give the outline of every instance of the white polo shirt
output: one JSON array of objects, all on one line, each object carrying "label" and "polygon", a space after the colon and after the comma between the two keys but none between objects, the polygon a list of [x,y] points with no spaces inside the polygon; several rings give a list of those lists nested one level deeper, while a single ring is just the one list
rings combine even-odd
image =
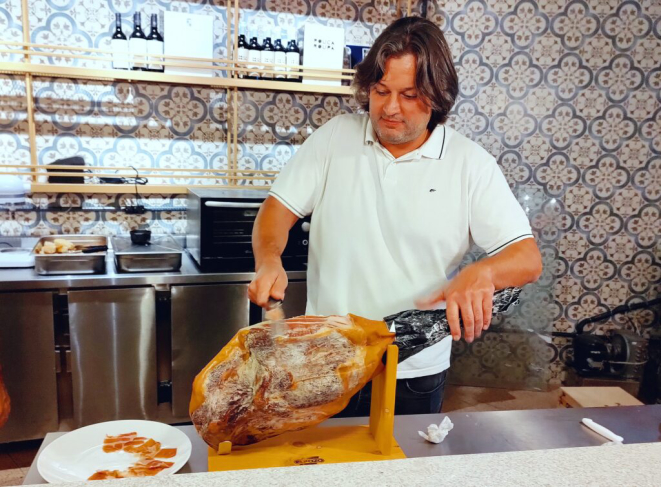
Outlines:
[{"label": "white polo shirt", "polygon": [[[520,240],[532,237],[529,221],[510,189],[494,158],[477,144],[447,126],[439,125],[420,148],[396,159],[380,144],[367,115],[348,114],[335,117],[312,134],[283,169],[269,192],[300,218],[311,214],[306,313],[311,315],[354,314],[377,320],[397,312],[415,308],[415,300],[444,285],[471,246],[471,240],[491,255]],[[398,378],[410,378],[436,374],[450,366],[451,336],[438,343],[403,361],[398,367]]]}]

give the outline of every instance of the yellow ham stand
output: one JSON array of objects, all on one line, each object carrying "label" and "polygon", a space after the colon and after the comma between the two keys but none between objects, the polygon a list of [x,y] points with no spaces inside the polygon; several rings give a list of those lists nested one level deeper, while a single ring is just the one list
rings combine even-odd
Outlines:
[{"label": "yellow ham stand", "polygon": [[232,447],[230,442],[221,443],[217,452],[209,447],[208,460],[208,471],[221,471],[334,463],[387,460],[407,458],[393,437],[398,348],[394,345],[389,345],[386,354],[386,365],[383,371],[372,380],[372,393],[370,410],[369,425],[329,427],[317,426],[298,431],[286,433],[253,445]]}]

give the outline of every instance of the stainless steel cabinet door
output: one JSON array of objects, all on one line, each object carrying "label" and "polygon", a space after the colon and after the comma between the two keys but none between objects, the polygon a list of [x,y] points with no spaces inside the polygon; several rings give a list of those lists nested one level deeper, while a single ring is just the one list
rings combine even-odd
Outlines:
[{"label": "stainless steel cabinet door", "polygon": [[157,395],[155,312],[155,293],[153,288],[98,290],[69,292],[69,314],[72,366],[74,417],[77,426],[118,419],[143,419],[156,417]]},{"label": "stainless steel cabinet door", "polygon": [[194,378],[234,335],[239,329],[249,325],[249,302],[247,294],[248,283],[234,284],[175,286],[171,287],[172,313],[172,412],[175,417],[188,417],[188,412]]},{"label": "stainless steel cabinet door", "polygon": [[5,442],[38,438],[43,438],[47,432],[57,431],[58,423],[53,310],[52,293],[47,292],[0,294],[0,362],[4,379],[11,401],[11,411],[8,421],[0,431],[0,442]]}]

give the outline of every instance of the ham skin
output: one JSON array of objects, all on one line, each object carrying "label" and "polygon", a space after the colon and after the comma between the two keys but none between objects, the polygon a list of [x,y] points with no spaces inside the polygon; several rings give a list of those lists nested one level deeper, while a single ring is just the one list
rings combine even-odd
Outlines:
[{"label": "ham skin", "polygon": [[215,450],[221,442],[228,441],[235,445],[249,445],[284,433],[316,425],[344,409],[353,395],[383,369],[382,356],[394,339],[394,333],[389,332],[384,321],[373,321],[350,314],[346,316],[303,316],[287,319],[284,334],[275,337],[271,335],[270,322],[263,322],[240,330],[197,376],[194,382],[190,408],[191,418],[200,436]]}]

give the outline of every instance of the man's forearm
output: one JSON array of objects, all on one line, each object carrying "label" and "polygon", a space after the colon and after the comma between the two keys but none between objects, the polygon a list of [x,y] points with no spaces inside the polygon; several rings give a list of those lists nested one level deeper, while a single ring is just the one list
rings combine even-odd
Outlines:
[{"label": "man's forearm", "polygon": [[460,317],[463,322],[466,341],[471,343],[475,336],[479,337],[483,329],[488,329],[491,322],[493,295],[494,291],[508,287],[519,287],[538,279],[542,271],[541,255],[533,239],[526,239],[508,246],[494,256],[483,259],[465,268],[444,287],[415,304],[423,309],[431,309],[442,301],[446,301],[446,310],[449,326],[455,341],[461,338]]},{"label": "man's forearm", "polygon": [[252,238],[253,251],[257,270],[265,262],[279,260],[287,244],[289,231],[298,218],[281,203],[273,197],[268,197],[264,202],[260,209],[254,224]]},{"label": "man's forearm", "polygon": [[279,260],[286,245],[288,240],[288,232],[283,232],[273,227],[273,225],[265,222],[263,217],[261,223],[258,218],[255,223],[252,239],[253,245],[253,250],[256,267],[259,268],[264,262],[274,260]]},{"label": "man's forearm", "polygon": [[534,239],[529,238],[510,245],[495,255],[481,260],[473,264],[489,274],[496,290],[502,289],[508,287],[519,287],[529,283],[534,282],[539,278],[542,272],[542,262],[541,255]]}]

